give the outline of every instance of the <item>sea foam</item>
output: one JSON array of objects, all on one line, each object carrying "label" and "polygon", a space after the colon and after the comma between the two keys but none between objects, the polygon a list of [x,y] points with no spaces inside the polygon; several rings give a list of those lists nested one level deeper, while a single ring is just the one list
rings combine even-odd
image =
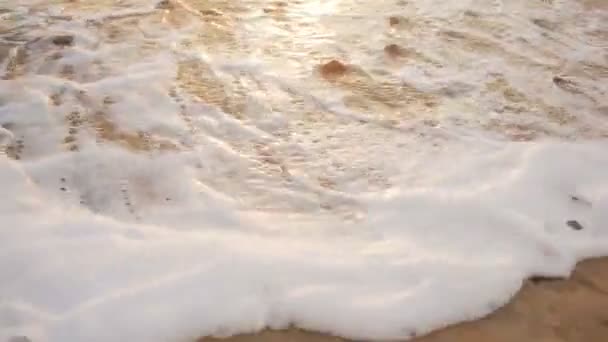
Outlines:
[{"label": "sea foam", "polygon": [[[328,36],[343,34],[343,16],[334,27],[322,20],[342,7],[338,1],[318,7],[297,4],[290,20],[306,19],[301,31],[295,29],[283,63],[276,63],[276,51],[259,52],[270,39],[255,40],[258,34],[274,34],[279,47],[285,28],[258,24],[268,19],[256,11],[248,14],[252,27],[231,21],[214,22],[193,9],[202,4],[180,0],[173,9],[153,9],[148,1],[132,0],[116,4],[59,2],[49,8],[41,1],[18,1],[5,16],[16,28],[2,37],[9,48],[0,91],[0,341],[24,335],[34,342],[189,341],[207,335],[224,336],[270,328],[298,327],[363,340],[407,339],[450,324],[483,317],[508,302],[530,276],[567,277],[580,259],[608,255],[608,145],[601,103],[605,88],[589,70],[603,70],[592,46],[557,31],[543,34],[522,24],[517,15],[527,2],[475,7],[472,2],[452,1],[440,12],[436,1],[387,5],[387,13],[369,15],[369,30],[384,40],[412,40],[413,36],[429,34],[409,51],[418,62],[387,66],[374,50],[362,50],[354,38],[353,59],[364,65],[351,83],[317,79],[305,49],[329,51]],[[411,14],[411,20],[427,23],[406,33],[384,32],[378,21],[398,10]],[[565,43],[581,49],[566,58],[565,68],[579,77],[559,88],[550,81]],[[533,5],[528,14],[553,19],[567,11],[579,19],[582,9],[558,4],[555,10]],[[597,11],[578,27],[566,20],[582,37],[604,14]],[[75,35],[71,46],[56,46],[51,37],[61,34]],[[519,44],[547,41],[546,50],[516,50]],[[319,25],[318,36],[305,40],[311,25]],[[354,14],[370,9],[358,1]],[[261,46],[242,59],[249,45]],[[462,29],[472,23],[483,29]],[[531,70],[544,77],[530,79]]]}]

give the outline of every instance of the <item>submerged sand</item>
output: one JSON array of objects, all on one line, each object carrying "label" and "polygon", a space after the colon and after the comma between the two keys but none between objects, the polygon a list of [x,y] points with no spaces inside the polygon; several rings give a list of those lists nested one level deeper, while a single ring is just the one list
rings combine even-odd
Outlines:
[{"label": "submerged sand", "polygon": [[[487,317],[479,320],[457,324],[434,332],[428,335],[416,338],[414,342],[583,342],[608,342],[608,258],[599,258],[580,262],[569,279],[532,279],[527,281],[521,290],[510,303]],[[264,331],[256,334],[240,335],[224,339],[202,338],[198,342],[320,342],[348,341],[336,337],[294,329],[280,331]]]},{"label": "submerged sand", "polygon": [[[483,319],[457,324],[414,339],[419,342],[497,342],[508,341],[575,342],[608,342],[608,257],[580,263],[570,278],[562,280],[540,279],[528,280],[518,294],[509,304]],[[100,142],[112,142],[134,151],[174,150],[180,147],[148,133],[133,133],[108,120],[103,112],[91,111],[97,113],[85,119],[67,113],[66,120],[74,131],[85,121],[95,128]],[[213,82],[207,82],[182,76],[196,74],[188,71],[201,69],[198,74],[205,74],[204,64],[180,66],[179,82],[183,83],[183,88],[207,103],[215,104],[238,119],[243,119],[242,114],[247,92],[239,90],[235,94],[225,93],[221,86],[213,87]],[[403,94],[383,84],[377,86],[369,79],[359,80],[356,75],[347,75],[340,83],[327,77],[334,86],[353,90],[350,106],[375,109],[371,104],[377,102],[383,103],[388,114],[402,103],[394,100]],[[243,342],[271,341],[319,342],[328,341],[347,341],[340,338],[294,328],[281,331],[266,331],[223,339],[201,338],[198,342],[209,341]],[[541,107],[551,113],[554,107],[528,99],[515,90],[502,78],[498,78],[488,85],[488,90],[502,93],[501,101],[530,104],[530,107]],[[438,106],[434,96],[407,89],[406,94],[416,100],[406,104],[410,108],[424,107],[429,112]],[[474,48],[485,49],[490,53],[504,53],[493,46],[449,31],[446,36],[455,41],[461,40]],[[386,45],[377,49],[393,57],[405,57],[418,58],[423,62],[424,58],[399,45]],[[608,9],[608,0],[581,0],[590,10]],[[288,168],[270,156],[271,152],[264,150],[259,155],[268,164],[280,164],[281,178]],[[533,140],[534,136],[517,125],[518,131],[513,134],[515,140]],[[344,74],[351,69],[346,65],[329,62],[332,67],[330,74]],[[65,146],[72,151],[78,151],[73,133],[64,139]],[[221,31],[218,35],[218,44],[224,44],[233,37]],[[23,144],[17,143],[15,148],[6,151],[9,156],[18,156]],[[319,177],[320,187],[331,188],[331,183]],[[103,98],[102,110],[112,104],[112,98]],[[392,26],[399,25],[399,20],[390,18],[386,21]],[[53,95],[51,99],[54,107],[58,105],[60,98]],[[210,16],[219,16],[211,12],[202,8],[201,13]],[[8,53],[0,45],[0,58]],[[191,126],[191,120],[187,117],[183,120]],[[598,73],[605,68],[595,66]],[[503,129],[503,125],[496,125],[497,130]],[[72,75],[66,74],[61,76],[69,79]],[[372,316],[368,324],[374,325]],[[369,103],[361,100],[367,96]],[[394,121],[386,120],[387,126]],[[125,201],[131,211],[130,202]],[[582,95],[577,89],[575,94]]]}]

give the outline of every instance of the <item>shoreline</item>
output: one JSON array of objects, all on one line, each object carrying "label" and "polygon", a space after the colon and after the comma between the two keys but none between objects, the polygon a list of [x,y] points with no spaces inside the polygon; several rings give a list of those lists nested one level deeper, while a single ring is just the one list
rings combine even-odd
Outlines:
[{"label": "shoreline", "polygon": [[[521,289],[507,304],[484,318],[467,322],[458,323],[410,340],[412,342],[579,342],[604,342],[608,334],[608,257],[580,261],[568,279],[530,279],[525,281]],[[224,338],[203,337],[196,340],[197,342],[334,342],[350,340],[315,332],[310,332],[294,328],[283,330],[266,330],[253,334],[245,334]]]}]

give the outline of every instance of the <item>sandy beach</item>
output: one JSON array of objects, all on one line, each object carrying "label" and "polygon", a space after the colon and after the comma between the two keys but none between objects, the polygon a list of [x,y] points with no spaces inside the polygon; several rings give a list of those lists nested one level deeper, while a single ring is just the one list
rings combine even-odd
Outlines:
[{"label": "sandy beach", "polygon": [[[567,279],[535,279],[526,281],[522,289],[510,303],[487,317],[479,320],[457,324],[411,340],[415,342],[511,342],[515,341],[528,342],[604,342],[608,337],[608,273],[608,258],[599,258],[581,262],[576,268],[571,277]],[[348,341],[336,337],[294,329],[282,331],[264,331],[257,334],[243,335],[227,338],[201,338],[197,342],[322,342]]]}]

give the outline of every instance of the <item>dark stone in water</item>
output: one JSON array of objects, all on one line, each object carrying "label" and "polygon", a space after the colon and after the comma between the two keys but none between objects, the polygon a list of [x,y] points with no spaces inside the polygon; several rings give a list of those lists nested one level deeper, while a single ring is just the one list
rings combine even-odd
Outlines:
[{"label": "dark stone in water", "polygon": [[584,228],[578,221],[574,220],[568,220],[566,223],[568,226],[575,230],[582,230]]},{"label": "dark stone in water", "polygon": [[222,16],[222,13],[216,10],[212,9],[209,9],[205,10],[201,10],[200,13],[207,16]]},{"label": "dark stone in water", "polygon": [[55,36],[52,40],[53,44],[64,47],[73,45],[74,40],[74,36],[70,35],[57,35],[59,36]]},{"label": "dark stone in water", "polygon": [[557,28],[557,24],[553,22],[544,19],[538,18],[534,19],[532,19],[532,22],[536,25],[544,29],[549,30],[554,30]]},{"label": "dark stone in water", "polygon": [[554,277],[540,276],[534,276],[529,278],[530,282],[531,282],[534,284],[538,284],[546,282],[550,282],[559,280],[559,279]]},{"label": "dark stone in water", "polygon": [[341,76],[345,74],[348,70],[348,67],[343,63],[336,60],[332,60],[326,64],[322,64],[319,68],[319,69],[321,73],[324,77],[330,77]]},{"label": "dark stone in water", "polygon": [[557,84],[558,85],[563,84],[567,82],[563,77],[558,76],[554,76],[553,79],[553,83]]},{"label": "dark stone in water", "polygon": [[173,9],[173,4],[168,0],[162,0],[158,2],[156,6],[157,9]]},{"label": "dark stone in water", "polygon": [[572,91],[574,86],[575,88],[577,84],[570,80],[561,76],[554,76],[553,79],[553,83],[558,86],[566,90]]},{"label": "dark stone in water", "polygon": [[400,57],[405,55],[405,52],[403,48],[396,44],[390,44],[386,46],[385,45],[384,51],[386,54],[392,57]]}]

